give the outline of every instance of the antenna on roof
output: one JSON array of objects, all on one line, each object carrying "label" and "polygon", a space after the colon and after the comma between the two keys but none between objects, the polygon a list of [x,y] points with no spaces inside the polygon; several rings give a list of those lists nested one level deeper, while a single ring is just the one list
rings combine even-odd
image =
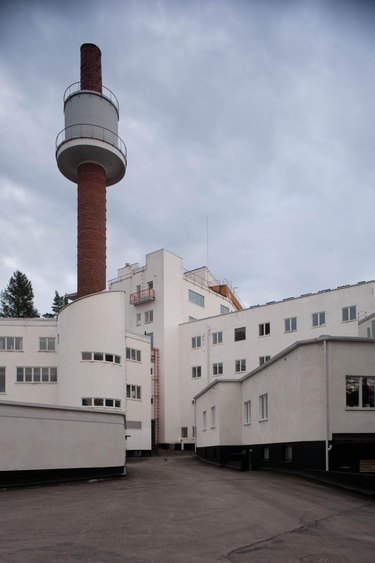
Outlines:
[{"label": "antenna on roof", "polygon": [[206,266],[208,270],[209,264],[209,233],[208,220],[208,216],[206,216]]}]

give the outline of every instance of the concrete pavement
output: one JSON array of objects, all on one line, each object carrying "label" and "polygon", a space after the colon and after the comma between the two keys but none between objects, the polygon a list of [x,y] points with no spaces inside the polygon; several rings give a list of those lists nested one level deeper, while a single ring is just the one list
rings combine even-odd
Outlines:
[{"label": "concrete pavement", "polygon": [[0,563],[84,562],[133,563],[203,562],[228,561],[330,563],[352,562],[371,563],[375,560],[375,502],[290,476],[264,472],[240,472],[204,465],[188,453],[129,460],[128,478],[121,480],[71,484],[24,489],[0,490]]}]

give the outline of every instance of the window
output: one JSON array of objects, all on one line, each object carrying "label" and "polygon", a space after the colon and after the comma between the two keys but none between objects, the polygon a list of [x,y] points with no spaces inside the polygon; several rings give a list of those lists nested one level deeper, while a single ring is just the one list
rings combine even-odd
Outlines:
[{"label": "window", "polygon": [[312,326],[314,327],[321,326],[325,324],[325,312],[323,311],[321,312],[313,313],[312,316]]},{"label": "window", "polygon": [[0,367],[0,393],[5,393],[6,391],[6,380],[5,376],[6,368],[4,367]]},{"label": "window", "polygon": [[141,313],[137,313],[136,316],[136,325],[139,326],[141,325]]},{"label": "window", "polygon": [[268,362],[269,361],[271,357],[270,355],[265,355],[267,356],[263,356],[259,357],[259,365],[261,366]]},{"label": "window", "polygon": [[342,308],[342,321],[344,322],[349,321],[356,320],[356,305],[352,305],[354,306],[349,306]]},{"label": "window", "polygon": [[153,289],[153,281],[149,281],[148,283],[147,281],[148,289]]},{"label": "window", "polygon": [[126,359],[134,361],[141,362],[141,351],[137,349],[132,349],[134,348],[127,347],[126,350]]},{"label": "window", "polygon": [[217,407],[213,406],[211,408],[211,428],[215,428],[216,424],[216,408]]},{"label": "window", "polygon": [[92,406],[92,398],[82,398],[82,406]]},{"label": "window", "polygon": [[259,324],[259,336],[264,336],[270,334],[270,324],[268,321],[267,323],[263,323]]},{"label": "window", "polygon": [[21,383],[57,383],[57,367],[16,367],[16,382]]},{"label": "window", "polygon": [[201,366],[193,366],[192,369],[192,378],[201,378]]},{"label": "window", "polygon": [[199,306],[204,307],[204,296],[194,291],[189,289],[189,295],[188,293],[189,301],[189,302],[193,303]]},{"label": "window", "polygon": [[375,408],[375,376],[346,376],[346,407],[369,408]]},{"label": "window", "polygon": [[192,337],[192,347],[193,349],[202,347],[201,346],[201,336],[195,336],[197,337]]},{"label": "window", "polygon": [[267,420],[268,418],[268,394],[264,394],[259,396],[259,410],[260,420]]},{"label": "window", "polygon": [[228,307],[221,304],[220,307],[220,314],[226,314],[230,312],[229,308]]},{"label": "window", "polygon": [[207,426],[207,411],[203,411],[202,416],[202,426],[203,430],[206,430]]},{"label": "window", "polygon": [[4,337],[0,337],[0,351],[22,351],[23,341],[22,337],[12,337],[2,336]]},{"label": "window", "polygon": [[221,344],[223,341],[223,333],[221,332],[214,332],[212,335],[212,341],[214,345],[217,344]]},{"label": "window", "polygon": [[213,375],[222,375],[223,373],[223,363],[221,362],[217,363],[214,363],[213,366]]},{"label": "window", "polygon": [[82,406],[89,406],[89,407],[93,406],[98,407],[121,408],[121,400],[110,398],[102,398],[82,397],[81,402]]},{"label": "window", "polygon": [[129,429],[135,429],[142,430],[142,421],[134,421],[128,420],[126,424],[128,430]]},{"label": "window", "polygon": [[270,457],[270,454],[269,447],[266,446],[262,448],[262,460],[265,461],[269,461]]},{"label": "window", "polygon": [[297,329],[297,317],[293,317],[285,319],[285,332],[289,332],[296,331]]},{"label": "window", "polygon": [[249,399],[248,401],[244,402],[244,424],[250,424],[251,422],[251,402]]},{"label": "window", "polygon": [[153,322],[153,310],[148,310],[150,311],[145,311],[144,316],[144,321],[146,324],[149,323]]},{"label": "window", "polygon": [[186,427],[181,427],[181,435],[180,433],[181,438],[187,438],[188,436],[188,428]]},{"label": "window", "polygon": [[133,385],[128,385],[126,386],[127,392],[127,398],[132,399],[136,399],[141,400],[141,386]]},{"label": "window", "polygon": [[81,352],[81,360],[84,361],[96,361],[113,363],[120,364],[121,362],[121,356],[108,353],[97,352],[93,352],[83,351],[85,352]]},{"label": "window", "polygon": [[136,292],[139,293],[141,292],[141,285],[139,284],[137,285],[136,286]]},{"label": "window", "polygon": [[242,359],[238,360],[235,360],[235,372],[242,372],[246,370],[246,359]]},{"label": "window", "polygon": [[189,322],[192,322],[197,320],[195,317],[189,316],[188,319]]},{"label": "window", "polygon": [[146,333],[144,334],[150,338],[150,345],[152,349],[154,346],[154,333],[152,332],[148,333]]},{"label": "window", "polygon": [[293,461],[293,450],[292,446],[288,445],[283,447],[283,458],[284,462],[289,462],[289,463]]},{"label": "window", "polygon": [[192,426],[192,437],[195,438],[196,436],[196,427],[194,426]]},{"label": "window", "polygon": [[246,339],[246,327],[240,327],[242,328],[238,328],[234,329],[234,340],[237,341],[241,341]]},{"label": "window", "polygon": [[39,340],[39,351],[55,351],[55,338],[53,337],[40,337]]}]

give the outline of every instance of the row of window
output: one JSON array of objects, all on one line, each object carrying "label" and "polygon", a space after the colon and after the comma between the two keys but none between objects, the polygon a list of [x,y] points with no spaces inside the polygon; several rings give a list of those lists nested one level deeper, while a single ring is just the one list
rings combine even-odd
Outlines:
[{"label": "row of window", "polygon": [[128,359],[134,361],[141,362],[141,350],[136,349],[128,347],[126,349],[126,359]]},{"label": "row of window", "polygon": [[[7,336],[0,336],[0,351],[23,351],[23,337]],[[56,351],[56,341],[55,337],[39,337],[39,351]]]},{"label": "row of window", "polygon": [[81,352],[81,357],[82,361],[101,361],[119,364],[121,363],[121,356],[108,353],[97,352],[93,352],[83,351],[85,352]]},{"label": "row of window", "polygon": [[117,408],[121,408],[121,400],[109,398],[101,398],[83,397],[82,400],[82,406],[106,407]]},{"label": "row of window", "polygon": [[[19,383],[57,383],[57,367],[16,367],[16,381]],[[4,375],[5,377],[5,367],[4,369]]]},{"label": "row of window", "polygon": [[[237,373],[246,372],[246,359],[235,360],[235,372]],[[216,376],[217,375],[223,375],[223,362],[212,363],[212,374]],[[192,366],[192,379],[202,378],[202,368],[199,364],[199,366]],[[269,358],[269,356],[266,357]]]},{"label": "row of window", "polygon": [[[268,420],[268,392],[259,396],[259,421],[263,421]],[[252,404],[251,400],[244,401],[244,416],[243,414],[244,425],[251,424],[252,420]]]},{"label": "row of window", "polygon": [[[187,438],[189,437],[188,432],[188,427],[181,427],[180,437],[183,438]],[[196,437],[196,430],[195,426],[192,426],[192,428],[191,437],[194,438]]]},{"label": "row of window", "polygon": [[[216,407],[212,406],[210,410],[210,425],[212,429],[216,427]],[[202,430],[205,431],[207,430],[207,412],[205,409],[202,413]]]},{"label": "row of window", "polygon": [[[153,310],[149,310],[144,312],[144,323],[147,324],[152,323],[154,318],[153,314]],[[140,326],[142,323],[142,313],[137,313],[136,316],[136,322],[137,326]]]},{"label": "row of window", "polygon": [[[342,308],[342,321],[344,322],[356,320],[357,316],[355,305]],[[325,325],[326,321],[326,315],[325,311],[312,313],[312,326],[315,327]],[[292,317],[284,319],[284,328],[285,332],[292,332],[297,331],[297,317]],[[258,324],[258,336],[265,336],[271,334],[271,323],[268,322]],[[234,341],[239,341],[246,340],[246,327],[234,328]],[[223,331],[212,333],[212,344],[221,344],[223,341]],[[194,336],[192,339],[192,348],[199,348],[202,344],[202,340],[201,336]]]}]

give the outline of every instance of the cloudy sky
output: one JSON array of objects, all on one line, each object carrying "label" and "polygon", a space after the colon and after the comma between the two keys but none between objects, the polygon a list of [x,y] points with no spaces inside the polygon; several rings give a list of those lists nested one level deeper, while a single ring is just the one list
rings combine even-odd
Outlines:
[{"label": "cloudy sky", "polygon": [[76,291],[76,187],[59,173],[55,160],[55,137],[64,126],[62,95],[68,85],[79,80],[80,44],[88,42],[96,43],[102,51],[103,83],[117,94],[120,104],[119,133],[128,148],[128,167],[125,179],[107,191],[107,279],[113,278],[126,261],[144,263],[144,255],[163,247],[183,257],[186,270],[207,264],[217,278],[230,280],[245,306],[374,278],[375,138],[375,2],[335,0],[135,0],[0,1],[0,289],[4,289],[15,269],[25,272],[34,285],[35,305],[41,313],[49,312],[55,289],[61,293]]}]

